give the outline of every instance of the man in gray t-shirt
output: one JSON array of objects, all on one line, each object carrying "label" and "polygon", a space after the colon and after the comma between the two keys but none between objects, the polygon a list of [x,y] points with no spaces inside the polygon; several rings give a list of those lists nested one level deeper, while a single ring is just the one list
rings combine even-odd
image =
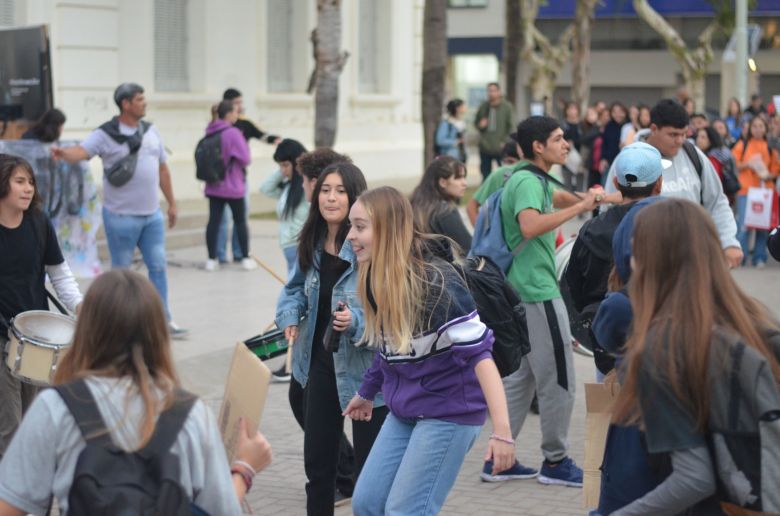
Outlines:
[{"label": "man in gray t-shirt", "polygon": [[155,126],[141,120],[146,115],[146,104],[143,87],[133,83],[123,83],[115,90],[114,99],[120,111],[119,115],[92,132],[80,145],[69,147],[52,147],[52,157],[72,162],[90,159],[96,155],[101,157],[104,170],[109,170],[136,149],[137,159],[131,178],[120,186],[110,183],[104,173],[103,184],[103,222],[113,267],[130,267],[137,246],[140,250],[149,272],[149,277],[161,296],[169,320],[171,336],[176,339],[185,336],[187,332],[172,322],[168,306],[164,219],[159,203],[158,186],[168,203],[167,216],[169,229],[175,225],[177,218],[177,209],[172,187],[171,174],[166,162],[167,156],[160,136]]}]

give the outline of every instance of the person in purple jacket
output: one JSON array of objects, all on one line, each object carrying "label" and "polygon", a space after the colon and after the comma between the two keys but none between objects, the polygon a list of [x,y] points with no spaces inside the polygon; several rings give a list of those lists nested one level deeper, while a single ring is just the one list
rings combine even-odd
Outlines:
[{"label": "person in purple jacket", "polygon": [[354,513],[359,515],[402,514],[426,515],[438,513],[455,481],[466,454],[477,439],[489,410],[494,432],[490,438],[485,459],[493,461],[495,471],[507,470],[514,463],[515,451],[510,429],[507,405],[500,376],[491,355],[494,334],[479,319],[474,301],[463,280],[451,265],[436,255],[440,245],[414,231],[413,212],[409,200],[393,187],[381,187],[362,194],[350,211],[351,228],[347,236],[359,263],[358,294],[364,309],[365,329],[361,343],[378,349],[372,365],[365,373],[362,385],[343,413],[355,420],[370,421],[375,396],[381,390],[389,412],[358,479],[352,501]]},{"label": "person in purple jacket", "polygon": [[249,243],[244,198],[246,190],[246,173],[245,168],[250,162],[250,149],[240,130],[234,126],[239,114],[238,106],[230,100],[224,100],[217,106],[217,119],[209,123],[206,130],[207,135],[221,133],[221,152],[226,168],[225,176],[222,181],[206,184],[205,194],[209,201],[209,218],[206,231],[206,239],[209,257],[205,266],[206,271],[216,271],[219,266],[217,259],[217,240],[219,228],[226,203],[230,207],[243,258],[241,264],[244,269],[250,270],[256,268],[257,264],[249,257]]}]

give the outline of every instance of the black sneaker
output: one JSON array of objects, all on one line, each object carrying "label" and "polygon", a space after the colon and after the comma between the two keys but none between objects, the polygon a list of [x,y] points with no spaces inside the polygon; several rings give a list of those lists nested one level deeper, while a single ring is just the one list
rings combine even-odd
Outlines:
[{"label": "black sneaker", "polygon": [[335,498],[334,507],[336,508],[340,507],[345,506],[351,503],[351,498],[343,494],[337,490],[335,493]]},{"label": "black sneaker", "polygon": [[285,364],[282,364],[280,368],[272,372],[272,381],[281,383],[285,382],[289,382],[291,379],[291,374],[286,372],[285,368]]}]

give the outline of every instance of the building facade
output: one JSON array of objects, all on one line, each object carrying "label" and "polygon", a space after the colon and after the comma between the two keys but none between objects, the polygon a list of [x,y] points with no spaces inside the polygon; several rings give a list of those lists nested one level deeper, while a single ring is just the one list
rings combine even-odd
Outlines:
[{"label": "building facade", "polygon": [[[680,70],[659,35],[635,14],[631,2],[622,0],[604,0],[597,9],[592,34],[590,71],[591,101],[601,100],[651,104],[663,97],[671,97],[682,83]],[[503,47],[505,0],[449,0],[448,27],[450,62],[450,84],[454,94],[469,100],[470,107],[474,107],[474,99],[478,100],[487,80],[499,80]],[[762,28],[762,37],[754,57],[759,70],[752,83],[752,93],[761,93],[766,101],[771,101],[771,94],[780,95],[780,3],[776,0],[758,0],[749,15],[749,23]],[[712,8],[706,0],[652,0],[651,5],[660,12],[691,46],[712,18]],[[553,42],[572,20],[576,0],[558,0],[548,2],[540,8],[536,26]],[[721,94],[722,53],[727,40],[721,36],[713,41],[715,55],[706,79],[706,109],[717,111],[726,103]],[[527,114],[530,100],[528,90],[529,67],[520,64],[519,70],[518,113]],[[571,67],[567,64],[559,74],[555,97],[569,99],[571,86]]]},{"label": "building facade", "polygon": [[[306,90],[313,67],[310,35],[318,17],[314,0],[0,0],[0,26],[46,25],[49,29],[52,69],[54,104],[68,115],[64,138],[81,138],[118,112],[111,95],[117,85],[128,80],[144,86],[148,103],[147,118],[157,125],[169,152],[176,196],[182,199],[201,197],[202,185],[194,177],[193,151],[210,118],[210,110],[228,86],[242,91],[246,114],[264,131],[299,140],[308,148],[313,147],[314,99]],[[420,119],[420,84],[423,0],[344,0],[342,7],[342,48],[350,54],[340,79],[339,120],[336,149],[350,155],[372,182],[418,177],[422,169],[422,133]],[[253,140],[250,185],[255,192],[261,180],[273,171],[273,147]],[[100,162],[94,159],[93,172],[100,175]]]}]

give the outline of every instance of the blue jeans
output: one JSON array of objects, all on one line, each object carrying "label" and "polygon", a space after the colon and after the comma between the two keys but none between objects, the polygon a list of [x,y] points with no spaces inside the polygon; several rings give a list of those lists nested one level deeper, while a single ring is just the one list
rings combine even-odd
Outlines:
[{"label": "blue jeans", "polygon": [[[230,225],[233,221],[232,213],[229,206],[225,206],[219,229],[217,236],[217,257],[220,262],[227,262],[227,248],[228,232]],[[238,261],[245,257],[242,253],[237,231],[234,226],[232,233],[231,248],[234,260]],[[248,219],[248,188],[244,200],[244,213]]]},{"label": "blue jeans", "polygon": [[458,424],[435,419],[409,420],[400,419],[389,412],[358,479],[352,500],[354,514],[362,516],[385,515],[412,515],[417,516],[438,514],[455,481],[466,454],[473,445],[481,430],[481,426]]},{"label": "blue jeans", "polygon": [[737,219],[737,224],[738,228],[737,235],[740,244],[744,254],[743,265],[747,263],[750,252],[749,245],[749,239],[751,232],[755,231],[755,240],[752,259],[752,264],[762,263],[766,263],[768,259],[767,247],[767,243],[769,231],[765,230],[753,230],[745,227],[744,223],[747,201],[747,195],[740,195],[736,197]]},{"label": "blue jeans", "polygon": [[162,212],[158,209],[154,214],[141,216],[116,214],[103,207],[103,222],[111,259],[112,268],[129,268],[132,264],[135,247],[139,248],[148,271],[149,278],[161,297],[167,318],[171,319],[168,307],[165,238],[165,222]]}]

